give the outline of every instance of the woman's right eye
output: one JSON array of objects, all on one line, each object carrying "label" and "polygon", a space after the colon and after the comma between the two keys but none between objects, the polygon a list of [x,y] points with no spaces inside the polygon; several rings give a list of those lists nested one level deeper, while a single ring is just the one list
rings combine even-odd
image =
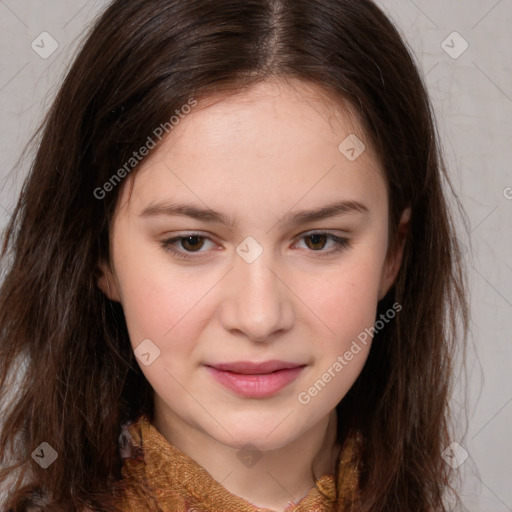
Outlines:
[{"label": "woman's right eye", "polygon": [[[199,250],[204,246],[204,240],[209,240],[209,238],[198,233],[193,233],[188,235],[175,237],[162,241],[161,245],[164,249],[173,253],[177,258],[181,259],[190,260],[195,258],[198,256],[192,256],[189,254],[204,252]],[[183,250],[179,250],[176,246],[177,243],[180,243]]]}]

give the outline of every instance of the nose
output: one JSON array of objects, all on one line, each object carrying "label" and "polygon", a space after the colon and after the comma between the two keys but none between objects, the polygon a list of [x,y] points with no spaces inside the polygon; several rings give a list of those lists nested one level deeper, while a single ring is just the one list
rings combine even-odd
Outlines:
[{"label": "nose", "polygon": [[222,322],[224,329],[237,336],[244,336],[253,341],[260,342],[267,342],[275,339],[276,335],[284,333],[292,327],[294,320],[293,294],[287,285],[285,278],[268,256],[266,250],[254,261],[249,263],[240,257],[236,256],[233,270],[229,273],[221,315]]}]

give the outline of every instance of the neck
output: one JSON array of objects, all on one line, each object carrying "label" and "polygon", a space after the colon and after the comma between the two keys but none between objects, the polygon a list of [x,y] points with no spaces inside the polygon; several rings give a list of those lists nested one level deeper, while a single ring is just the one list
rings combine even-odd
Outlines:
[{"label": "neck", "polygon": [[168,441],[199,464],[231,493],[248,501],[257,507],[280,511],[284,510],[291,502],[296,503],[302,499],[315,484],[315,480],[327,474],[334,474],[336,461],[339,454],[339,446],[337,442],[337,415],[335,409],[308,431],[287,445],[278,449],[268,450],[261,453],[262,457],[256,464],[237,464],[236,471],[233,470],[233,462],[240,453],[240,449],[222,444],[213,439],[204,432],[183,423],[181,419],[170,415],[167,411],[162,415],[161,408],[155,407],[154,426]]}]

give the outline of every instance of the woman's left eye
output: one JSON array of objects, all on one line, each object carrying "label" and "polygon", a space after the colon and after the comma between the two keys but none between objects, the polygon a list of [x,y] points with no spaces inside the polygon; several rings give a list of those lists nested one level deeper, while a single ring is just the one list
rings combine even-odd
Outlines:
[{"label": "woman's left eye", "polygon": [[[164,240],[161,243],[162,248],[173,253],[177,258],[181,259],[190,260],[196,258],[193,253],[205,253],[199,250],[205,246],[204,241],[211,239],[199,233],[192,233],[188,235],[175,237],[170,239]],[[316,232],[304,235],[299,240],[305,239],[308,248],[313,252],[319,252],[323,254],[332,254],[344,250],[350,246],[348,239],[337,236],[329,232]],[[324,250],[326,243],[329,239],[333,241],[333,245],[330,250]],[[182,250],[176,247],[177,242],[181,244]]]},{"label": "woman's left eye", "polygon": [[[325,251],[321,251],[328,253],[328,254],[338,252],[348,247],[349,245],[349,240],[345,238],[339,237],[332,233],[326,232],[317,232],[300,237],[302,239],[311,241],[311,246],[325,245],[325,240],[330,239],[334,242],[331,250]],[[313,249],[307,243],[309,249]],[[314,250],[315,253],[320,251]],[[318,250],[318,247],[314,248]]]}]

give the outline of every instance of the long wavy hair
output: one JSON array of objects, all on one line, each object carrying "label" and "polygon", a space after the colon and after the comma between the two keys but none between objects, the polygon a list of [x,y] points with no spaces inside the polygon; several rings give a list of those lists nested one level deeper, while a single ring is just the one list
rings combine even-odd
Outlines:
[{"label": "long wavy hair", "polygon": [[[349,103],[356,112],[385,169],[389,196],[389,250],[394,251],[400,213],[409,205],[413,210],[401,268],[395,283],[378,306],[378,316],[397,301],[402,307],[399,315],[376,333],[367,363],[350,391],[338,405],[340,442],[355,430],[362,436],[360,496],[357,512],[447,511],[443,496],[456,492],[451,467],[442,459],[442,452],[451,441],[452,423],[449,403],[453,387],[454,365],[464,353],[468,329],[467,279],[452,212],[445,194],[448,187],[462,211],[446,170],[431,103],[411,51],[387,16],[371,0],[114,0],[96,20],[76,56],[45,119],[32,141],[39,145],[3,239],[2,262],[6,270],[0,293],[0,395],[4,417],[0,437],[1,483],[9,484],[6,510],[74,511],[83,509],[112,510],[122,477],[118,442],[121,425],[144,412],[152,416],[153,392],[135,360],[121,305],[108,299],[97,286],[99,260],[109,260],[109,230],[122,186],[116,187],[99,200],[94,193],[145,144],[149,136],[190,100],[233,94],[269,78],[297,78],[320,86],[334,104]],[[44,440],[55,449],[59,457],[45,470],[33,461],[31,454]]]}]

